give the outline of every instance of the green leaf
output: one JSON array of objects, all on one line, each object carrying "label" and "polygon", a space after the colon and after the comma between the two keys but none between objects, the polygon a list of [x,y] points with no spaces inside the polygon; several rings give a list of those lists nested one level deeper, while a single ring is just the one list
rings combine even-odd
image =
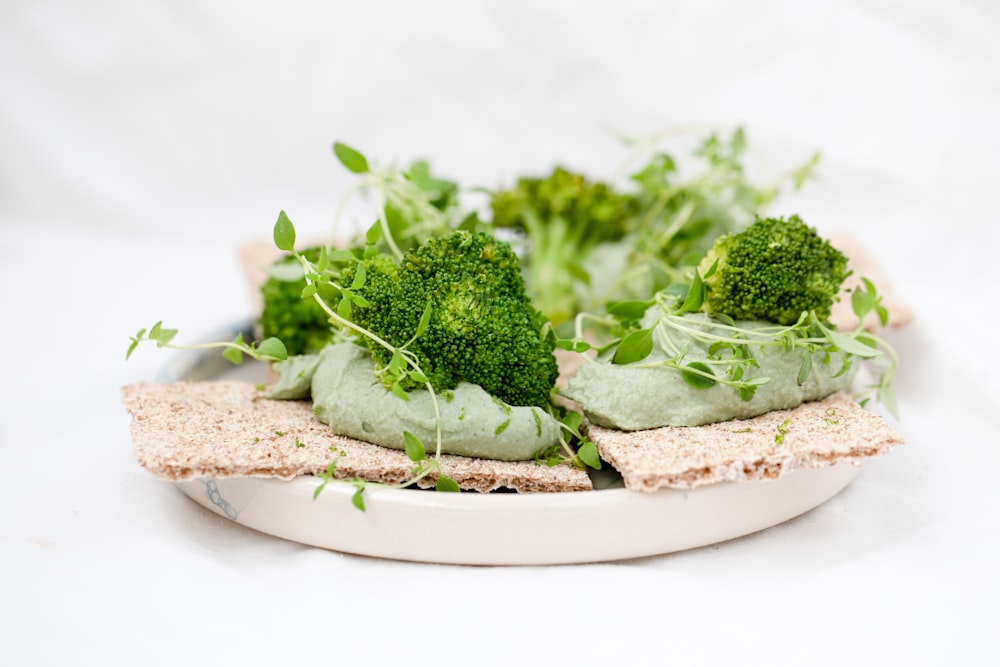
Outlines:
[{"label": "green leaf", "polygon": [[447,492],[460,492],[461,490],[458,484],[452,479],[443,475],[439,475],[435,485],[436,491]]},{"label": "green leaf", "polygon": [[231,343],[233,347],[228,347],[223,351],[222,356],[233,364],[238,365],[243,362],[243,348],[246,346],[241,333],[238,333]]},{"label": "green leaf", "polygon": [[706,294],[705,285],[699,273],[696,270],[684,301],[680,308],[680,312],[694,312],[699,310],[702,306],[704,302]]},{"label": "green leaf", "polygon": [[242,364],[243,360],[243,353],[241,349],[229,347],[222,352],[222,357],[236,365]]},{"label": "green leaf", "polygon": [[398,377],[403,372],[403,357],[399,348],[394,348],[388,366],[389,372],[394,376]]},{"label": "green leaf", "polygon": [[327,246],[321,246],[320,252],[316,266],[317,271],[321,273],[325,272],[330,266],[330,258]]},{"label": "green leaf", "polygon": [[813,361],[813,354],[807,351],[803,355],[802,363],[797,376],[797,384],[801,385],[806,381],[812,369]]},{"label": "green leaf", "polygon": [[564,266],[565,268],[572,278],[581,282],[589,287],[591,279],[589,273],[580,265],[574,262],[570,262]]},{"label": "green leaf", "polygon": [[421,461],[426,458],[426,451],[424,446],[419,438],[409,431],[404,431],[404,437],[405,453],[409,459],[415,462]]},{"label": "green leaf", "polygon": [[356,261],[356,258],[350,250],[342,249],[338,249],[336,250],[328,251],[327,254],[330,263],[344,263]]},{"label": "green leaf", "polygon": [[652,352],[653,346],[653,331],[651,328],[634,331],[625,336],[618,345],[612,360],[612,363],[621,365],[636,362],[645,358]]},{"label": "green leaf", "polygon": [[578,449],[577,454],[582,462],[589,467],[597,470],[601,469],[601,460],[596,445],[588,439],[583,442]]},{"label": "green leaf", "polygon": [[343,296],[337,306],[337,314],[345,320],[350,320],[352,309],[352,303],[345,289]]},{"label": "green leaf", "polygon": [[363,512],[366,510],[363,496],[364,488],[363,483],[356,483],[357,487],[351,499],[352,505],[357,509]]},{"label": "green leaf", "polygon": [[282,341],[275,337],[270,337],[260,342],[257,349],[258,353],[263,356],[279,360],[286,360],[288,356],[286,347]]},{"label": "green leaf", "polygon": [[860,357],[867,358],[878,356],[881,352],[860,341],[831,329],[825,329],[825,333],[838,348],[843,351]]},{"label": "green leaf", "polygon": [[391,386],[391,392],[397,397],[401,399],[406,401],[410,400],[410,396],[402,387],[398,380],[393,382]]},{"label": "green leaf", "polygon": [[628,300],[614,303],[608,306],[608,312],[617,319],[622,320],[638,320],[642,318],[647,310],[654,302],[651,300]]},{"label": "green leaf", "polygon": [[582,418],[580,413],[571,410],[567,412],[565,417],[562,419],[562,423],[573,433],[578,433],[578,430],[582,422]]},{"label": "green leaf", "polygon": [[279,213],[278,218],[274,226],[273,233],[274,243],[278,249],[288,252],[293,252],[296,238],[296,234],[294,226],[286,214],[282,209]]},{"label": "green leaf", "polygon": [[373,246],[382,238],[382,228],[380,223],[377,219],[368,229],[366,232],[366,242],[369,246]]},{"label": "green leaf", "polygon": [[301,292],[300,297],[304,299],[308,299],[313,297],[317,292],[316,283],[313,282],[306,284],[306,285]]},{"label": "green leaf", "polygon": [[[716,385],[717,381],[711,368],[707,365],[701,362],[691,362],[680,369],[682,378],[688,385],[697,388],[709,388]],[[706,377],[703,373],[707,374],[712,377]]]},{"label": "green leaf", "polygon": [[430,322],[432,311],[432,305],[429,300],[422,314],[413,337],[415,339],[419,338],[426,330]]},{"label": "green leaf", "polygon": [[336,142],[333,146],[334,154],[344,167],[354,173],[365,173],[369,171],[369,166],[366,157],[356,150],[340,142]]},{"label": "green leaf", "polygon": [[366,279],[366,270],[364,262],[359,262],[357,265],[356,273],[352,282],[351,287],[352,290],[359,290],[365,285]]},{"label": "green leaf", "polygon": [[425,374],[417,368],[412,368],[407,374],[410,379],[415,382],[421,384],[426,384],[430,381]]},{"label": "green leaf", "polygon": [[169,344],[178,333],[178,329],[166,329],[161,327],[161,322],[158,322],[150,331],[149,338],[156,341],[158,347],[163,347]]},{"label": "green leaf", "polygon": [[142,329],[135,338],[131,338],[131,343],[127,351],[126,356],[126,362],[128,360],[140,342],[142,334],[145,332]]}]

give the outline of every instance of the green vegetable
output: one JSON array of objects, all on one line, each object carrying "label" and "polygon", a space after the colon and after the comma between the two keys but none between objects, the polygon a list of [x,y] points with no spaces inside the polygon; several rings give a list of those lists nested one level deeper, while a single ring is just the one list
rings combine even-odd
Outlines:
[{"label": "green vegetable", "polygon": [[[643,151],[651,142],[628,139],[646,162],[621,186],[587,179],[583,175],[559,166],[546,177],[520,177],[513,187],[491,193],[492,224],[496,229],[512,230],[521,246],[527,289],[537,308],[557,326],[584,311],[601,314],[609,303],[641,298],[683,278],[685,271],[698,263],[718,235],[743,229],[779,192],[778,185],[764,187],[751,184],[742,164],[746,143],[742,129],[737,128],[727,139],[713,133],[700,142],[693,155],[694,172],[690,175],[671,154],[656,149]],[[805,182],[819,157],[814,156],[807,164],[787,175],[797,189]]]},{"label": "green vegetable", "polygon": [[[259,322],[263,337],[276,337],[284,343],[289,355],[298,355],[316,353],[334,339],[334,331],[325,312],[314,300],[301,298],[306,285],[301,265],[293,256],[289,255],[278,260],[269,268],[269,276],[261,288],[263,304]],[[336,291],[326,285],[318,285],[322,298],[331,299],[336,297]],[[311,261],[318,261],[320,248],[309,248],[301,253]]]},{"label": "green vegetable", "polygon": [[794,214],[789,218],[759,218],[743,231],[724,235],[718,238],[699,266],[698,272],[704,281],[705,294],[702,309],[710,315],[722,314],[739,320],[759,320],[788,325],[796,323],[805,313],[812,312],[824,322],[829,317],[843,282],[851,272],[847,268],[847,258]]},{"label": "green vegetable", "polygon": [[545,178],[520,177],[515,187],[494,193],[490,202],[494,227],[514,229],[524,236],[526,248],[526,281],[536,307],[556,325],[575,316],[574,284],[590,282],[585,262],[594,247],[601,243],[618,241],[625,236],[638,209],[638,202],[630,196],[618,193],[605,183],[589,181],[581,174],[558,167]]},{"label": "green vegetable", "polygon": [[[354,293],[366,303],[351,308],[351,320],[395,348],[405,346],[414,356],[423,378],[407,377],[399,381],[403,390],[422,386],[426,380],[439,392],[455,387],[461,379],[479,385],[494,396],[511,405],[546,406],[558,374],[553,345],[542,333],[543,321],[526,296],[517,258],[509,245],[483,233],[456,231],[442,238],[434,238],[405,256],[398,265],[385,256],[373,256],[345,271],[341,281],[350,282],[363,270],[366,277],[363,286]],[[396,352],[366,337],[365,341],[379,367],[389,367]]]}]

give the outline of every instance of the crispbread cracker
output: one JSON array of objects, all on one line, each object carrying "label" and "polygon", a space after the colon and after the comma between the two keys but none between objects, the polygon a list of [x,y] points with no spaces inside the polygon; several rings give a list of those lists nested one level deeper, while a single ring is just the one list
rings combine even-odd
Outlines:
[{"label": "crispbread cracker", "polygon": [[807,403],[790,410],[775,411],[751,419],[737,420],[696,427],[666,427],[628,433],[590,425],[588,433],[604,459],[620,472],[629,490],[654,491],[663,488],[691,488],[724,481],[751,481],[777,478],[796,469],[821,467],[840,462],[859,464],[863,459],[882,455],[905,441],[881,417],[862,408],[847,395],[839,392],[823,400]]},{"label": "crispbread cracker", "polygon": [[[414,463],[403,452],[333,434],[327,426],[314,419],[311,402],[268,400],[251,385],[239,381],[133,384],[123,388],[123,400],[132,417],[131,432],[137,458],[141,465],[160,477],[172,481],[204,477],[223,478],[245,476],[271,477],[287,480],[297,476],[323,472],[334,459],[336,477],[394,484],[409,480]],[[464,489],[487,492],[503,488],[524,492],[543,492],[592,490],[587,472],[566,464],[554,466],[538,465],[533,461],[505,462],[445,455],[440,460],[442,472]],[[431,474],[417,482],[423,488],[433,487],[437,475]]]}]

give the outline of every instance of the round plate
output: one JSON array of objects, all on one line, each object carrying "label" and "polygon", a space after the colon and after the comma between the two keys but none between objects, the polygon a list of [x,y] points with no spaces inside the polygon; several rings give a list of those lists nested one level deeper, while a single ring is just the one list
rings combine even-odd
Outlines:
[{"label": "round plate", "polygon": [[[691,490],[662,490],[654,493],[632,492],[620,487],[620,480],[612,473],[594,475],[596,491],[528,494],[471,492],[458,494],[370,487],[365,491],[365,512],[352,505],[353,485],[330,483],[314,501],[313,494],[321,480],[307,476],[287,482],[258,478],[202,479],[176,483],[182,491],[201,505],[240,524],[288,540],[344,552],[396,559],[441,563],[514,565],[595,562],[657,555],[725,541],[779,524],[817,507],[848,485],[861,468],[841,463],[833,467],[797,471],[774,481],[714,484]],[[159,381],[233,379],[258,382],[267,377],[265,365],[252,363],[234,368],[213,352],[180,354],[162,374]],[[223,330],[208,340],[231,340],[243,327]]]}]

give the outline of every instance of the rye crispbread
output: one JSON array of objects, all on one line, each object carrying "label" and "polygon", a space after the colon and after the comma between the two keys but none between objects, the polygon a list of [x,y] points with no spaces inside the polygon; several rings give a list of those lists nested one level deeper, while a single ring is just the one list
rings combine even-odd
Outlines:
[{"label": "rye crispbread", "polygon": [[[315,420],[311,402],[270,400],[263,397],[250,383],[222,381],[127,385],[123,390],[123,400],[132,417],[131,432],[137,458],[142,466],[163,479],[174,481],[203,477],[224,478],[246,476],[270,477],[284,480],[325,471],[332,460],[336,460],[335,477],[396,484],[409,479],[414,464],[403,452],[332,434],[328,426]],[[585,471],[566,464],[551,467],[534,461],[504,462],[445,455],[440,459],[442,473],[455,480],[461,489],[487,492],[503,488],[524,492],[584,491],[593,487]],[[418,482],[422,488],[432,487],[437,478],[432,473]]]},{"label": "rye crispbread", "polygon": [[664,488],[691,488],[724,481],[748,481],[774,479],[797,469],[816,468],[843,462],[859,464],[862,459],[884,455],[894,447],[904,443],[902,436],[892,430],[880,416],[861,407],[845,393],[839,392],[822,400],[803,404],[794,409],[775,411],[750,419],[730,421],[695,427],[670,427],[628,432],[590,426],[587,433],[597,446],[602,458],[620,472],[628,489],[649,492]]}]

